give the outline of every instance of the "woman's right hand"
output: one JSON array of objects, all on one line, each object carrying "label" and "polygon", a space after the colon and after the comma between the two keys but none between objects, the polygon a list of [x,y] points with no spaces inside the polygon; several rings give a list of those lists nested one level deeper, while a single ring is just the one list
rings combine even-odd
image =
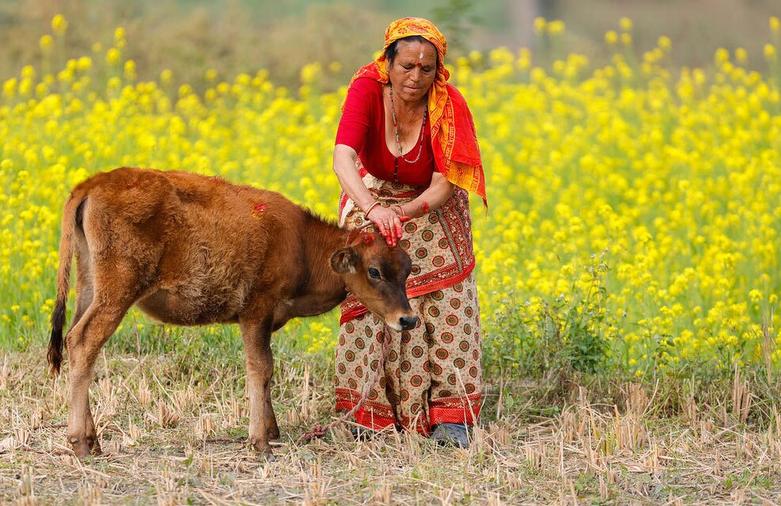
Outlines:
[{"label": "woman's right hand", "polygon": [[398,241],[402,236],[402,229],[401,220],[399,216],[396,212],[389,208],[384,207],[380,205],[375,205],[365,217],[374,224],[385,239],[388,245],[392,247],[396,245]]}]

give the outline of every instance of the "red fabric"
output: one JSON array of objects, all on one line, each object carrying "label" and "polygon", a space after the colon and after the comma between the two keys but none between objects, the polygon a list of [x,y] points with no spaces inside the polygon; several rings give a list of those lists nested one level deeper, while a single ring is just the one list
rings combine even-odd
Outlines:
[{"label": "red fabric", "polygon": [[[357,410],[354,415],[356,423],[364,427],[377,431],[381,430],[396,423],[393,411],[389,407],[366,400],[362,406]],[[336,388],[336,412],[340,411],[349,412],[357,404],[361,397],[359,393],[353,390],[346,388]]]},{"label": "red fabric", "polygon": [[[376,80],[368,79],[355,79],[349,88],[338,130],[335,143],[350,146],[357,152],[365,169],[374,176],[387,181],[394,181],[394,168],[397,158],[387,149],[388,142],[395,143],[395,139],[385,139],[385,109],[383,103],[383,85]],[[411,164],[404,159],[415,159],[418,153],[420,138],[413,148],[402,157],[398,157],[398,176],[396,181],[413,186],[429,186],[434,168],[434,157],[430,134],[430,122],[427,121],[422,133],[423,137],[422,141],[423,145],[419,160]]]},{"label": "red fabric", "polygon": [[480,412],[481,404],[481,395],[477,393],[464,397],[455,397],[444,399],[438,399],[430,402],[429,409],[429,422],[432,427],[442,423],[451,423],[473,425],[477,419]]},{"label": "red fabric", "polygon": [[[444,175],[452,183],[480,196],[487,207],[487,197],[484,174],[473,119],[465,100],[455,87],[446,82],[449,75],[443,64],[444,53],[440,53],[438,61],[439,68],[436,79],[429,92],[428,103],[428,111],[430,122],[430,137],[435,159],[436,170]],[[389,81],[384,55],[362,67],[354,74],[350,87],[352,88],[356,82],[364,79],[375,80],[383,84]],[[394,40],[386,35],[386,47]],[[427,33],[419,33],[430,40]]]},{"label": "red fabric", "polygon": [[[479,392],[465,397],[455,397],[430,401],[428,419],[424,416],[417,417],[415,430],[426,437],[436,425],[444,423],[464,424],[470,426],[474,425],[479,417],[482,402],[482,398]],[[355,413],[355,422],[361,426],[377,431],[382,430],[389,426],[396,426],[396,421],[393,411],[387,407],[367,400]],[[336,388],[336,404],[335,408],[337,412],[349,412],[357,403],[360,399],[360,394],[356,391],[346,388]],[[403,426],[410,426],[412,421],[408,419],[401,420]]]}]

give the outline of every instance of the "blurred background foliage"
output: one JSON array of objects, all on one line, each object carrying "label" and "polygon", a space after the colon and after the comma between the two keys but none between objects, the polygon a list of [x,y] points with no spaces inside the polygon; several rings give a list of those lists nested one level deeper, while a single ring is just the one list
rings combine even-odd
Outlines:
[{"label": "blurred background foliage", "polygon": [[[136,62],[139,79],[156,79],[163,70],[170,69],[175,83],[187,82],[200,90],[207,81],[265,68],[275,83],[289,87],[298,84],[302,67],[317,62],[329,70],[320,81],[327,90],[345,84],[354,70],[381,48],[386,23],[400,16],[424,16],[436,21],[449,38],[451,59],[472,50],[484,50],[500,46],[512,48],[531,47],[538,59],[553,58],[573,52],[588,54],[595,63],[610,56],[603,40],[605,32],[616,28],[621,17],[634,19],[634,46],[642,51],[654,46],[660,34],[669,35],[674,48],[672,64],[678,66],[706,66],[712,61],[714,48],[721,47],[731,50],[742,47],[759,60],[748,65],[760,65],[763,38],[755,35],[763,30],[770,16],[781,16],[781,0],[433,0],[425,2],[416,0],[121,0],[0,0],[0,80],[15,76],[24,64],[45,61],[37,40],[46,31],[53,16],[60,12],[72,23],[54,51],[61,60],[109,48],[116,26],[124,26],[132,43],[124,55]],[[568,29],[553,47],[534,47],[546,41],[534,36],[533,20],[538,16],[563,20]],[[208,77],[204,69],[212,69]]]}]

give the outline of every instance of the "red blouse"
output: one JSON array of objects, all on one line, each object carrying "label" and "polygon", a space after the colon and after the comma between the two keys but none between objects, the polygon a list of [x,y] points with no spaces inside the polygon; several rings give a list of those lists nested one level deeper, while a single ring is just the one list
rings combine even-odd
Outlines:
[{"label": "red blouse", "polygon": [[419,159],[409,164],[405,159],[414,159],[418,153],[420,138],[414,147],[402,157],[395,157],[388,149],[385,137],[385,115],[383,99],[383,84],[373,79],[359,78],[354,80],[348,91],[342,116],[338,128],[335,144],[345,144],[355,149],[366,170],[374,176],[387,181],[394,181],[395,164],[398,162],[397,181],[404,184],[419,186],[429,186],[435,166],[435,162],[431,144],[430,125],[428,119],[422,133],[423,146]]}]

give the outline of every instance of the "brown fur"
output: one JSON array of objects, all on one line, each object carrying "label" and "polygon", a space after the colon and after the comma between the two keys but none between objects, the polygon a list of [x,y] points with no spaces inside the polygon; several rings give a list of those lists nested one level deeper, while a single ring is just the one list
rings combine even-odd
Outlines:
[{"label": "brown fur", "polygon": [[[411,266],[409,257],[400,248],[390,248],[374,233],[369,240],[350,241],[350,233],[320,219],[274,192],[230,184],[222,179],[186,173],[122,168],[93,176],[76,187],[64,207],[57,288],[48,358],[55,375],[61,368],[63,341],[62,336],[72,254],[77,256],[77,306],[71,326],[65,338],[71,363],[68,438],[77,456],[100,452],[89,406],[88,389],[96,355],[133,304],[159,321],[176,324],[239,323],[245,345],[250,403],[250,440],[257,450],[269,451],[268,439],[279,435],[268,391],[273,367],[269,335],[293,317],[322,314],[339,304],[350,289],[370,310],[384,317],[390,326],[408,328],[416,323],[403,288]],[[382,280],[371,279],[366,272],[372,266],[382,271]]]}]

